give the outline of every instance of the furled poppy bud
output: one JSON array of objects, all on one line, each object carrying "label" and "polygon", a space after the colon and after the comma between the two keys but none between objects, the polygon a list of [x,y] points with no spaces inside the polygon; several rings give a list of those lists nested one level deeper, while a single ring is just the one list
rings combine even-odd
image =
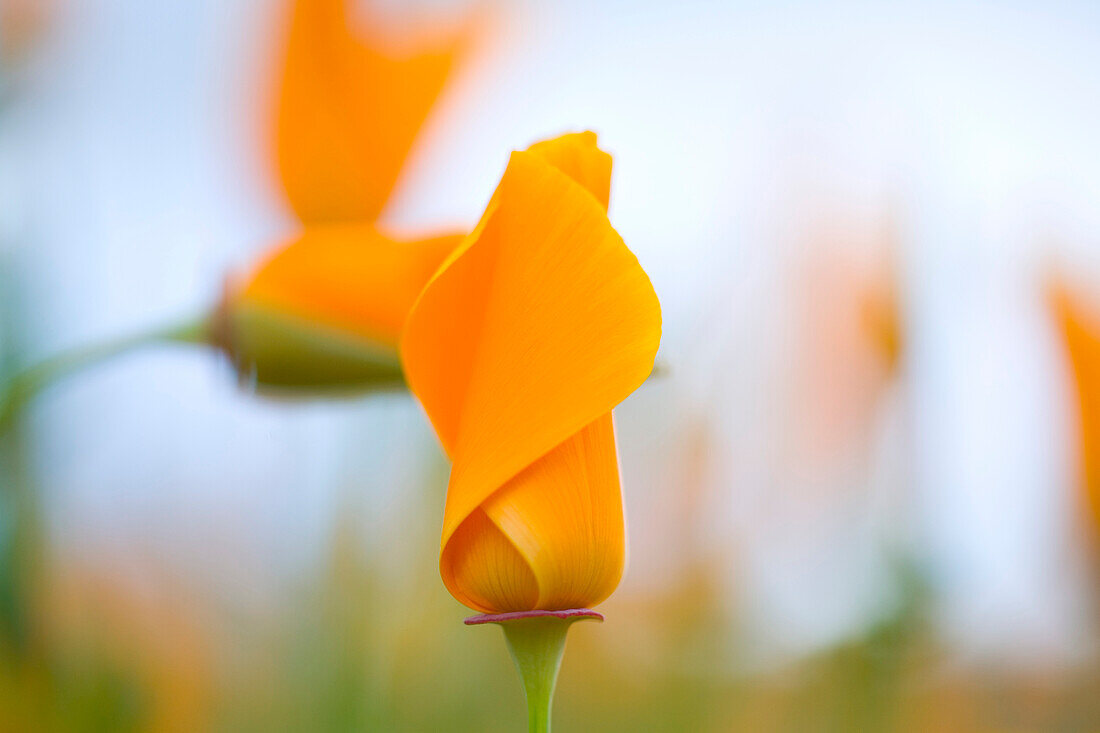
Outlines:
[{"label": "furled poppy bud", "polygon": [[311,228],[287,246],[278,249],[241,284],[230,284],[218,314],[215,330],[218,344],[228,355],[243,380],[263,390],[295,392],[308,391],[348,392],[401,387],[404,383],[396,347],[407,313],[424,284],[462,237],[453,235],[408,242],[391,239],[368,224],[342,224]]},{"label": "furled poppy bud", "polygon": [[400,349],[408,383],[423,405],[453,463],[444,516],[439,570],[450,593],[463,604],[483,612],[571,609],[599,604],[617,587],[625,562],[625,536],[621,493],[611,410],[644,381],[652,369],[661,333],[660,305],[647,276],[607,219],[606,206],[612,159],[597,147],[594,133],[565,136],[514,154],[482,219],[429,282],[409,315]]}]

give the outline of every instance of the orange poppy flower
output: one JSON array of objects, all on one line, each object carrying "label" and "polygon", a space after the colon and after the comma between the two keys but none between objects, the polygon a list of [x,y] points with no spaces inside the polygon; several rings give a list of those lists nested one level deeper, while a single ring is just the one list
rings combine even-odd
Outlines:
[{"label": "orange poppy flower", "polygon": [[348,0],[295,0],[291,5],[276,124],[277,159],[281,182],[291,205],[306,228],[304,233],[266,257],[241,284],[230,287],[215,323],[215,337],[244,379],[266,389],[378,389],[404,384],[396,349],[402,324],[419,291],[460,239],[461,235],[438,236],[411,242],[395,241],[373,226],[388,200],[415,140],[451,70],[465,34],[453,31],[431,45],[417,48],[414,38],[385,33],[367,17],[365,27],[353,29]]},{"label": "orange poppy flower", "polygon": [[624,520],[611,410],[643,382],[652,370],[661,332],[660,306],[648,277],[606,218],[611,158],[597,147],[594,133],[582,133],[544,142],[514,154],[479,225],[454,251],[424,289],[409,315],[400,347],[409,387],[420,399],[453,463],[444,516],[439,567],[445,584],[457,601],[482,612],[557,610],[596,605],[610,595],[620,580],[625,558]]},{"label": "orange poppy flower", "polygon": [[1079,411],[1083,489],[1094,527],[1100,527],[1100,313],[1093,313],[1063,285],[1057,285],[1050,290],[1053,309],[1064,338],[1076,385],[1077,404]]},{"label": "orange poppy flower", "polygon": [[[416,30],[416,37],[384,32],[370,16],[353,29],[347,0],[296,0],[291,9],[285,60],[277,110],[276,155],[280,179],[290,204],[302,222],[309,224],[339,221],[376,221],[388,201],[419,132],[449,76],[464,42],[464,31],[435,33],[422,27]],[[426,35],[436,36],[429,46],[416,40]]]}]

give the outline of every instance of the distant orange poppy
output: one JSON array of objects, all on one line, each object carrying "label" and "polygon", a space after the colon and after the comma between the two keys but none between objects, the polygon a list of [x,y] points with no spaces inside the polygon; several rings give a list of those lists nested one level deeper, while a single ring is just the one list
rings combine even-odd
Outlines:
[{"label": "distant orange poppy", "polygon": [[290,204],[304,226],[304,231],[265,256],[245,278],[229,287],[215,324],[215,336],[243,378],[267,389],[372,389],[403,384],[396,348],[404,320],[419,291],[462,236],[449,234],[402,242],[383,233],[375,226],[404,168],[408,156],[465,43],[468,26],[441,33],[421,25],[405,34],[386,33],[370,15],[353,24],[348,0],[292,0],[287,9],[288,24],[275,121],[275,149],[279,180]]},{"label": "distant orange poppy", "polygon": [[453,463],[444,516],[439,567],[446,587],[458,601],[483,613],[566,609],[596,605],[610,595],[620,580],[625,558],[623,510],[611,410],[643,382],[651,372],[661,333],[660,305],[646,274],[606,217],[612,158],[598,148],[594,133],[566,135],[514,154],[478,227],[455,250],[425,288],[409,316],[400,347],[408,384],[423,405]]},{"label": "distant orange poppy", "polygon": [[1084,496],[1095,528],[1100,528],[1100,311],[1091,309],[1077,297],[1063,284],[1057,284],[1050,291],[1052,306],[1064,339],[1075,381],[1080,427],[1080,447]]},{"label": "distant orange poppy", "polygon": [[882,360],[882,364],[891,375],[899,369],[904,349],[904,339],[897,283],[884,277],[883,280],[870,284],[862,295],[861,305],[862,324],[865,333]]}]

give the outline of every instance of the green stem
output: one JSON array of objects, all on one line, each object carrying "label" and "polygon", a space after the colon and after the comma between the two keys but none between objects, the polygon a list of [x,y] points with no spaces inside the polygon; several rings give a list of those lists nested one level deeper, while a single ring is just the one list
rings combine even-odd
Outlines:
[{"label": "green stem", "polygon": [[524,686],[528,711],[529,733],[549,733],[552,703],[568,630],[576,618],[541,617],[510,620],[501,623],[509,650],[519,672]]},{"label": "green stem", "polygon": [[69,351],[47,359],[13,375],[5,384],[0,384],[0,429],[5,426],[38,394],[53,383],[74,373],[146,346],[164,343],[207,343],[210,337],[208,319],[204,317]]},{"label": "green stem", "polygon": [[29,660],[39,650],[33,642],[36,637],[34,630],[37,619],[33,606],[37,591],[36,584],[44,560],[40,503],[26,466],[24,436],[17,430],[0,431],[0,511],[7,519],[6,531],[0,534],[0,650],[9,651]]}]

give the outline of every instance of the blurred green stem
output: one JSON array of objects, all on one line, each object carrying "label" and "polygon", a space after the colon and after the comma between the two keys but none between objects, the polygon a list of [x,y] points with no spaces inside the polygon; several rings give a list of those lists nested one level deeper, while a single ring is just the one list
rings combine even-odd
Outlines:
[{"label": "blurred green stem", "polygon": [[509,650],[522,679],[528,708],[529,733],[549,733],[550,727],[552,702],[568,629],[576,619],[565,619],[549,617],[511,620],[501,623]]},{"label": "blurred green stem", "polygon": [[26,448],[21,432],[17,429],[10,431],[0,431],[0,515],[5,521],[0,537],[0,649],[26,657],[32,652],[32,628],[35,616],[32,606],[36,581],[43,560],[41,546],[43,532],[38,498],[25,465]]},{"label": "blurred green stem", "polygon": [[5,384],[0,385],[0,430],[8,425],[35,396],[49,386],[61,379],[87,368],[146,346],[165,343],[207,343],[210,339],[210,328],[208,318],[204,317],[105,342],[62,353],[14,374]]}]

